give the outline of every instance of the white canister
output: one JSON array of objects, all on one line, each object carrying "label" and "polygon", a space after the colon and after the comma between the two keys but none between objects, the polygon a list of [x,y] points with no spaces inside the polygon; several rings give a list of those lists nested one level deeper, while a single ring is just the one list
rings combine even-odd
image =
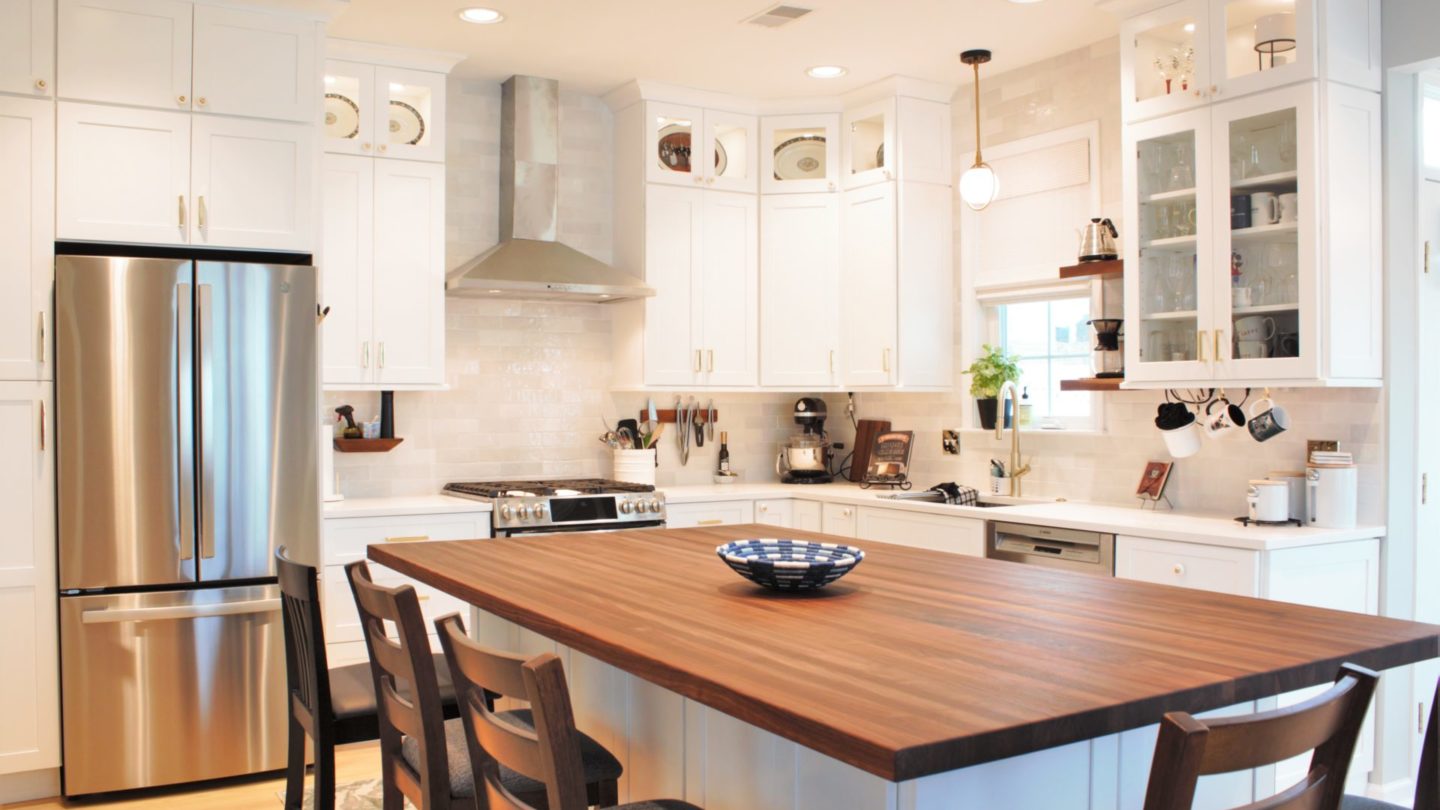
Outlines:
[{"label": "white canister", "polygon": [[1288,520],[1289,512],[1289,488],[1284,482],[1265,479],[1250,480],[1247,493],[1248,517],[1253,521],[1280,523]]},{"label": "white canister", "polygon": [[1305,471],[1271,471],[1267,473],[1267,478],[1274,481],[1282,481],[1287,484],[1289,495],[1289,518],[1301,521],[1302,525],[1307,521],[1306,508],[1306,480]]},{"label": "white canister", "polygon": [[1358,482],[1357,471],[1354,465],[1312,465],[1307,466],[1307,525],[1324,528],[1353,528],[1357,521],[1357,498]]},{"label": "white canister", "polygon": [[616,481],[654,486],[656,479],[656,449],[652,447],[647,449],[613,449],[613,477]]}]

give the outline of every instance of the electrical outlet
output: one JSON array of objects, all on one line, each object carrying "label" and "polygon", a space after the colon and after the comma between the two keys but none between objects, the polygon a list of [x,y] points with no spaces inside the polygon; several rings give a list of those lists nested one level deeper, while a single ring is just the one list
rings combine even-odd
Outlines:
[{"label": "electrical outlet", "polygon": [[1324,452],[1333,452],[1338,451],[1338,441],[1334,440],[1316,440],[1312,439],[1307,441],[1307,452],[1306,457],[1308,461],[1311,454],[1317,451]]},{"label": "electrical outlet", "polygon": [[942,431],[942,452],[947,455],[960,455],[960,434],[958,430],[947,429]]}]

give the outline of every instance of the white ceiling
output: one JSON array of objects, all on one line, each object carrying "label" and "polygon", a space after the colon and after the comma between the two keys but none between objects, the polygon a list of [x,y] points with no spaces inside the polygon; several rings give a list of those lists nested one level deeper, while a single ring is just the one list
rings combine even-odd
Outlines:
[{"label": "white ceiling", "polygon": [[[838,94],[895,74],[957,84],[968,81],[969,69],[958,62],[957,53],[968,48],[990,48],[995,60],[983,70],[992,75],[1091,43],[1117,33],[1117,19],[1095,8],[1093,0],[1050,0],[1023,6],[1000,0],[786,0],[815,10],[783,28],[769,29],[741,22],[774,4],[763,0],[353,0],[331,25],[330,34],[343,38],[463,53],[469,57],[455,70],[460,75],[500,80],[517,73],[558,79],[571,88],[600,95],[636,77],[760,98]],[[465,5],[482,5],[502,10],[507,19],[498,25],[473,25],[458,20],[457,11]],[[805,67],[839,63],[850,70],[842,79],[821,81],[804,76]]]}]

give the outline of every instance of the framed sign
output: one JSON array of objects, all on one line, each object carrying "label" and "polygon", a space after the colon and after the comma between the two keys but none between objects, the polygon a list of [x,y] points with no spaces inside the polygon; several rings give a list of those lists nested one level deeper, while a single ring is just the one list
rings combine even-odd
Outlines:
[{"label": "framed sign", "polygon": [[872,446],[867,469],[861,483],[862,487],[876,485],[897,487],[907,490],[911,485],[907,478],[913,443],[913,431],[887,431],[876,435]]},{"label": "framed sign", "polygon": [[1136,497],[1150,501],[1159,501],[1164,497],[1163,493],[1173,466],[1173,462],[1157,461],[1149,461],[1146,465],[1136,491]]}]

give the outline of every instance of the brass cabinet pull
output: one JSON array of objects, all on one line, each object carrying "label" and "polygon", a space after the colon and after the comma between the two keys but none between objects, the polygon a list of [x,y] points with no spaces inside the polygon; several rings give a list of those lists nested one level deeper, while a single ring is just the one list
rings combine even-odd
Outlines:
[{"label": "brass cabinet pull", "polygon": [[40,310],[38,314],[39,328],[39,340],[38,353],[39,363],[43,365],[46,361],[46,331],[45,310]]},{"label": "brass cabinet pull", "polygon": [[45,403],[43,399],[39,401],[39,449],[43,452],[46,448],[46,424]]},{"label": "brass cabinet pull", "polygon": [[703,520],[697,521],[697,525],[720,525],[724,522],[720,519],[710,519],[708,520]]},{"label": "brass cabinet pull", "polygon": [[888,374],[890,371],[890,350],[888,347],[883,350],[882,370]]},{"label": "brass cabinet pull", "polygon": [[207,212],[204,195],[199,195],[198,199],[197,214],[197,220],[199,228],[203,231],[207,228]]},{"label": "brass cabinet pull", "polygon": [[707,372],[714,372],[715,368],[714,359],[714,350],[710,348],[707,352]]},{"label": "brass cabinet pull", "polygon": [[415,535],[413,536],[388,536],[384,538],[384,542],[389,543],[398,543],[417,542],[430,541],[429,535]]},{"label": "brass cabinet pull", "polygon": [[362,368],[369,368],[369,341],[362,341],[362,353],[361,364]]},{"label": "brass cabinet pull", "polygon": [[180,195],[177,195],[178,201],[178,223],[179,227],[184,228],[186,225],[186,208],[184,194]]},{"label": "brass cabinet pull", "polygon": [[1206,330],[1198,330],[1196,334],[1197,361],[1202,362],[1208,362],[1205,356],[1204,347],[1205,349],[1205,342]]},{"label": "brass cabinet pull", "polygon": [[832,348],[829,352],[829,372],[833,374],[835,370],[835,352]]},{"label": "brass cabinet pull", "polygon": [[1224,330],[1220,329],[1216,329],[1214,333],[1214,359],[1218,362],[1224,359],[1229,359],[1222,352],[1222,338]]},{"label": "brass cabinet pull", "polygon": [[699,349],[695,349],[695,356],[694,371],[698,373],[702,371],[703,367],[703,350]]},{"label": "brass cabinet pull", "polygon": [[382,369],[385,367],[385,342],[381,340],[378,344],[377,359],[377,368]]}]

